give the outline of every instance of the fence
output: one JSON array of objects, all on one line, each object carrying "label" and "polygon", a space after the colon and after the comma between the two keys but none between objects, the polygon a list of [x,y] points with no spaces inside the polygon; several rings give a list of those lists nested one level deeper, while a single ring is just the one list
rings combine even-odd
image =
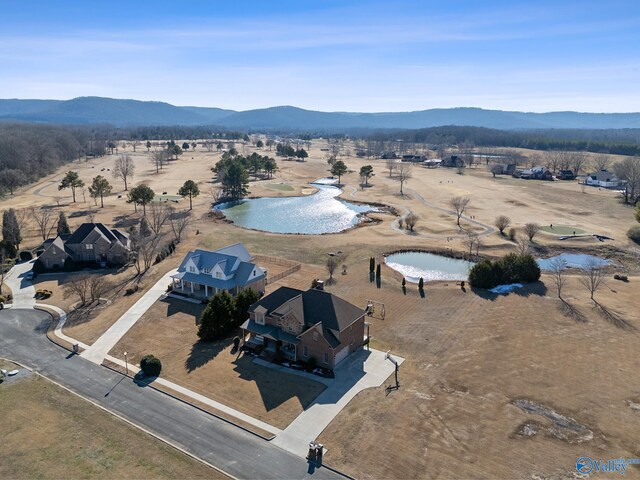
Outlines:
[{"label": "fence", "polygon": [[274,276],[268,276],[266,282],[267,285],[279,280],[301,269],[301,264],[288,260],[280,258],[261,255],[255,255],[253,259],[257,262],[263,261],[261,262],[269,263],[282,266],[288,266],[290,267]]}]

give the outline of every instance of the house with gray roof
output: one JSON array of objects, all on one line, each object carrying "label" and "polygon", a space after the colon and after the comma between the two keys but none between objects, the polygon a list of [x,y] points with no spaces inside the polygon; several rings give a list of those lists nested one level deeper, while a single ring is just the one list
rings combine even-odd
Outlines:
[{"label": "house with gray roof", "polygon": [[172,275],[172,291],[200,298],[207,298],[222,291],[234,295],[247,288],[251,288],[257,292],[264,292],[267,272],[255,264],[251,255],[242,244],[238,243],[215,251],[211,251],[198,249],[187,253],[176,274]]},{"label": "house with gray roof", "polygon": [[293,362],[309,362],[312,357],[318,366],[332,369],[350,354],[362,347],[365,342],[365,321],[366,311],[337,296],[323,290],[315,289],[304,291],[287,287],[281,287],[249,307],[249,318],[242,324],[244,344],[268,357],[276,359],[283,359]]},{"label": "house with gray roof", "polygon": [[588,174],[585,180],[585,184],[595,186],[606,188],[619,188],[623,186],[624,182],[620,181],[615,175],[615,174],[606,170],[601,170],[596,172]]},{"label": "house with gray roof", "polygon": [[117,229],[110,228],[101,223],[83,223],[71,234],[64,234],[52,239],[47,239],[42,246],[43,250],[38,259],[42,265],[43,269],[48,270],[62,269],[69,260],[77,265],[116,266],[124,265],[129,262],[131,254],[131,244],[128,234]]}]

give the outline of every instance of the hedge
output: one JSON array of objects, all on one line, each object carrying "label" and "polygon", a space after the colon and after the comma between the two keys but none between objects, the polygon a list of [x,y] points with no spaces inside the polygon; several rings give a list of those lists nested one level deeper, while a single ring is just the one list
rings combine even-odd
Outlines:
[{"label": "hedge", "polygon": [[483,260],[472,267],[469,274],[469,282],[473,287],[487,289],[493,288],[499,285],[517,283],[530,283],[540,280],[541,271],[535,259],[529,254],[520,255],[511,253],[494,262],[487,260]]}]

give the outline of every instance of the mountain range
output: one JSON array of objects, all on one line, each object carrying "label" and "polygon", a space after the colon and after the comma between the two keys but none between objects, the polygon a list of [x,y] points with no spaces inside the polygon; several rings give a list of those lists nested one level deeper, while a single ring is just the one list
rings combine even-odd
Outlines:
[{"label": "mountain range", "polygon": [[640,128],[640,113],[604,113],[558,112],[539,113],[465,108],[434,109],[404,112],[362,113],[313,111],[290,106],[282,106],[242,111],[206,107],[176,106],[163,102],[116,99],[100,97],[79,97],[69,100],[40,100],[0,99],[0,121],[18,121],[76,125],[109,124],[120,127],[167,125],[197,126],[207,125],[244,130],[277,130],[338,132],[353,129],[412,129],[448,125],[484,127],[505,130],[568,129],[607,129]]}]

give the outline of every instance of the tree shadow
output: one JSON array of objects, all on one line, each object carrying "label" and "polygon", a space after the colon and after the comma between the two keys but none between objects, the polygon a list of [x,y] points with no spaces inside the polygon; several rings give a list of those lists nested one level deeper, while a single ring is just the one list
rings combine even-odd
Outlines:
[{"label": "tree shadow", "polygon": [[140,222],[137,217],[130,214],[126,214],[124,215],[120,215],[113,217],[114,223],[114,228],[128,228],[132,226],[136,225]]},{"label": "tree shadow", "polygon": [[637,330],[630,322],[623,318],[617,313],[594,300],[595,305],[598,311],[603,318],[617,328],[630,331]]},{"label": "tree shadow", "polygon": [[540,281],[534,283],[524,284],[522,288],[517,288],[509,292],[503,293],[495,293],[488,290],[470,286],[472,292],[481,298],[491,301],[495,301],[498,297],[505,296],[512,294],[523,297],[536,296],[545,296],[547,292],[547,287]]},{"label": "tree shadow", "polygon": [[188,373],[190,373],[206,364],[217,356],[222,351],[232,346],[232,337],[216,342],[210,342],[198,341],[192,345],[189,355],[185,361],[184,366]]},{"label": "tree shadow", "polygon": [[376,288],[380,289],[381,287],[381,279],[380,277],[376,277]]},{"label": "tree shadow", "polygon": [[587,319],[585,315],[576,307],[564,299],[560,299],[561,301],[561,308],[565,316],[574,320],[578,323],[587,323]]},{"label": "tree shadow", "polygon": [[425,291],[422,287],[422,289],[419,288],[419,294],[422,299],[424,299],[426,296]]},{"label": "tree shadow", "polygon": [[137,386],[142,388],[146,387],[152,383],[157,379],[157,376],[149,376],[145,375],[142,371],[140,371],[133,377],[133,381]]},{"label": "tree shadow", "polygon": [[375,279],[375,273],[370,271],[369,276],[370,283],[373,283]]}]

